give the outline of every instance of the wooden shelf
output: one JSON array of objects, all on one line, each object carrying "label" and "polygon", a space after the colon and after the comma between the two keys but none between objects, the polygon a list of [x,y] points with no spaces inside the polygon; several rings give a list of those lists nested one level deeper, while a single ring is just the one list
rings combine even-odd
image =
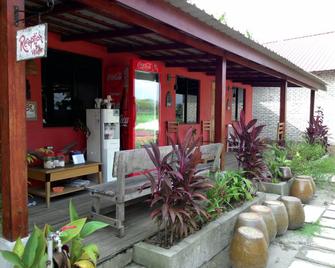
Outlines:
[{"label": "wooden shelf", "polygon": [[[84,187],[64,186],[64,191],[59,193],[53,192],[51,188],[50,194],[50,198],[51,198],[67,194],[80,191],[85,190],[85,187]],[[46,193],[44,188],[29,188],[28,191],[31,194],[42,197],[46,197]],[[92,183],[88,186],[92,186],[96,184]]]}]

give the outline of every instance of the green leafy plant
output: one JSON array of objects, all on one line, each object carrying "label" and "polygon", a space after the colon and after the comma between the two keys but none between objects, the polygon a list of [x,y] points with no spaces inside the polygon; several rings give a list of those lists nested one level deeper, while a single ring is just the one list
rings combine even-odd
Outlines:
[{"label": "green leafy plant", "polygon": [[291,160],[288,159],[288,153],[285,147],[282,147],[276,144],[272,144],[274,145],[267,145],[267,150],[263,153],[263,157],[266,164],[272,176],[272,180],[278,180],[283,175],[280,169],[280,167],[289,167],[291,164]]},{"label": "green leafy plant", "polygon": [[[99,252],[97,246],[94,244],[84,244],[83,239],[100,229],[109,225],[98,221],[93,221],[87,222],[87,218],[79,218],[76,210],[71,200],[70,202],[69,207],[70,218],[71,222],[60,229],[60,238],[64,246],[62,250],[69,251],[70,259],[68,260],[71,267],[86,268],[96,267],[97,260],[99,256]],[[42,230],[35,226],[25,246],[21,238],[17,239],[12,251],[1,251],[3,257],[16,268],[45,268],[48,257],[46,252],[48,235],[52,232],[52,228],[48,225],[45,225],[43,230]]]},{"label": "green leafy plant", "polygon": [[207,191],[208,205],[207,210],[211,217],[215,218],[225,211],[232,208],[236,205],[244,201],[252,199],[255,191],[252,182],[245,177],[243,172],[231,171],[227,171],[223,173],[216,173],[213,188]]}]

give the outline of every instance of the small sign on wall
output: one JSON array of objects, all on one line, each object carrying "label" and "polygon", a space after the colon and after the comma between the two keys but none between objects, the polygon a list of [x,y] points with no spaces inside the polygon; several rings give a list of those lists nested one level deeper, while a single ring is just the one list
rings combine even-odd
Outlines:
[{"label": "small sign on wall", "polygon": [[29,120],[37,120],[37,102],[35,101],[27,101],[26,104],[26,119]]},{"label": "small sign on wall", "polygon": [[47,23],[41,24],[23,29],[17,31],[16,38],[16,47],[17,61],[19,61],[37,58],[46,57],[47,55]]}]

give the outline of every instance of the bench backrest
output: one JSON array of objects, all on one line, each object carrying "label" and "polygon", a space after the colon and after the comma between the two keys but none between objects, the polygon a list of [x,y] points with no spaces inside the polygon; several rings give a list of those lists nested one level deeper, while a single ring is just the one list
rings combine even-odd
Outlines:
[{"label": "bench backrest", "polygon": [[[154,169],[155,167],[150,158],[148,154],[144,148],[139,149],[127,150],[116,152],[114,158],[113,173],[113,177],[117,177],[118,172],[118,168],[120,168],[120,165],[123,164],[123,172],[125,176],[133,173]],[[172,151],[172,146],[161,146],[159,147],[161,158],[168,154],[168,153]],[[121,164],[119,160],[119,159],[122,159]]]},{"label": "bench backrest", "polygon": [[[120,168],[120,165],[123,165],[123,172],[124,176],[134,173],[153,169],[155,168],[149,156],[144,148],[129,150],[120,151],[115,153],[113,171],[113,176],[116,177],[118,176],[118,168]],[[202,159],[211,159],[210,168],[215,170],[219,169],[220,165],[220,159],[223,148],[223,145],[220,143],[209,144],[200,146],[200,150],[202,154]],[[161,146],[159,147],[161,158],[168,154],[172,150],[172,146]],[[122,162],[118,161],[122,158]]]}]

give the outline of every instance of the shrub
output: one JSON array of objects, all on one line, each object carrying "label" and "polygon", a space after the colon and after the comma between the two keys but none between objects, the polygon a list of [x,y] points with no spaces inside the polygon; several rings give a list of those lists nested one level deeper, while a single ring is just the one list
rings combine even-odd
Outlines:
[{"label": "shrub", "polygon": [[263,154],[264,160],[272,176],[272,178],[276,179],[282,177],[282,174],[279,167],[290,166],[291,162],[287,157],[288,157],[288,153],[285,147],[282,147],[278,145],[274,144],[275,145],[267,145],[267,149]]},{"label": "shrub", "polygon": [[150,182],[152,193],[150,200],[152,209],[151,216],[163,230],[164,235],[161,239],[161,245],[167,247],[172,245],[176,239],[180,239],[200,228],[204,220],[208,219],[209,215],[205,209],[207,198],[202,192],[212,187],[205,177],[199,175],[196,166],[202,162],[199,144],[200,138],[194,139],[192,134],[194,129],[190,129],[182,142],[179,137],[177,146],[170,137],[169,139],[173,149],[170,153],[161,159],[159,148],[155,143],[145,147],[148,154],[157,169],[157,174],[147,173]]},{"label": "shrub", "polygon": [[257,120],[258,119],[254,119],[246,123],[245,114],[243,109],[240,114],[240,120],[232,124],[234,132],[231,136],[233,142],[239,144],[239,148],[237,149],[236,156],[240,168],[241,168],[245,171],[245,175],[248,179],[253,180],[259,181],[268,180],[267,175],[268,171],[266,166],[263,160],[262,154],[265,148],[264,142],[260,139],[259,135],[264,127],[263,125],[256,126]]},{"label": "shrub", "polygon": [[327,148],[328,144],[328,128],[324,123],[324,114],[321,108],[318,108],[315,115],[310,122],[308,127],[306,129],[305,134],[305,138],[308,143],[313,144],[320,144],[326,148]]},{"label": "shrub", "polygon": [[316,143],[317,144],[312,144],[305,142],[300,142],[298,143],[288,143],[287,145],[288,157],[293,160],[295,159],[301,161],[313,161],[319,159],[323,156],[325,155],[326,151],[323,145]]},{"label": "shrub", "polygon": [[235,205],[243,201],[247,200],[251,200],[253,197],[254,189],[251,181],[245,178],[243,172],[232,171],[228,171],[223,173],[216,173],[214,185],[211,189],[207,191],[208,205],[207,210],[211,217],[215,218],[227,209],[234,208]]}]

